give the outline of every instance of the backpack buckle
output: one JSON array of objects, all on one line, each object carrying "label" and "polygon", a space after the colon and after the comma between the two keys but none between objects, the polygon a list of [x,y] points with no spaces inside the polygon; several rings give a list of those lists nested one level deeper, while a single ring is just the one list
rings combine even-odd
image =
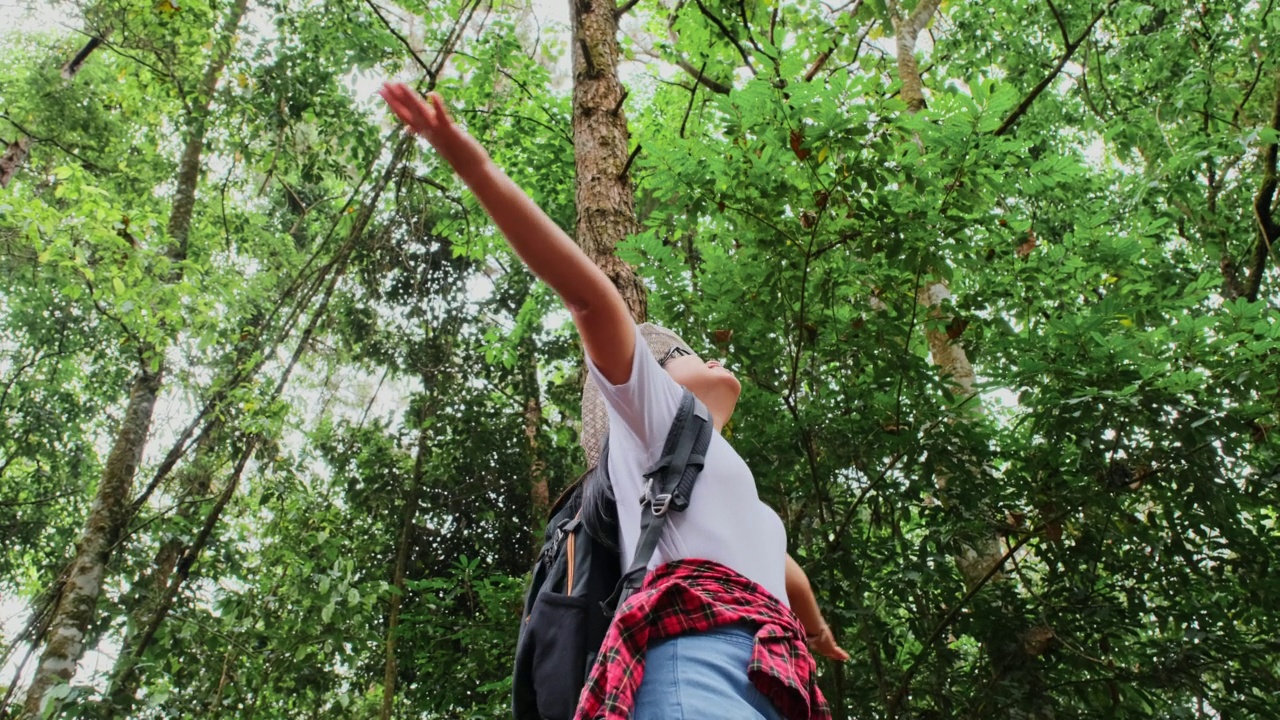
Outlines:
[{"label": "backpack buckle", "polygon": [[651,510],[655,516],[662,516],[668,511],[672,498],[671,493],[663,494],[651,499]]},{"label": "backpack buckle", "polygon": [[673,498],[673,493],[654,494],[654,480],[651,476],[648,480],[644,497],[641,500],[642,505],[648,505],[654,516],[661,516],[667,513],[671,505]]}]

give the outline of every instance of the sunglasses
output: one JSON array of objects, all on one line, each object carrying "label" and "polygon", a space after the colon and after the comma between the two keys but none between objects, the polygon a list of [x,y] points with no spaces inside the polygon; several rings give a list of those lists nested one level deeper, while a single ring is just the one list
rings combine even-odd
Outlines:
[{"label": "sunglasses", "polygon": [[662,368],[671,360],[677,357],[686,356],[693,356],[692,352],[680,346],[673,346],[659,359],[658,363]]}]

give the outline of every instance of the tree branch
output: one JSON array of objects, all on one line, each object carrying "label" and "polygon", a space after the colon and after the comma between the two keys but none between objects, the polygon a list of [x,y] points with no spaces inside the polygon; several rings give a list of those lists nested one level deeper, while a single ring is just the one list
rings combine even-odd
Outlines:
[{"label": "tree branch", "polygon": [[805,74],[803,78],[805,82],[811,82],[816,75],[830,58],[838,45],[833,44],[829,49],[819,54],[818,56]]},{"label": "tree branch", "polygon": [[1259,83],[1264,70],[1265,63],[1259,62],[1253,79],[1234,110],[1232,116],[1231,124],[1236,127],[1241,113],[1248,102]]},{"label": "tree branch", "polygon": [[775,70],[780,72],[779,58],[769,54],[762,49],[756,40],[750,24],[745,0],[739,0],[738,4],[743,25],[749,41],[755,50],[762,55],[769,58],[775,66]]},{"label": "tree branch", "polygon": [[65,80],[69,80],[73,79],[80,69],[83,64],[91,53],[104,42],[105,38],[111,34],[111,29],[109,28],[99,36],[91,36],[89,40],[86,44],[63,68],[61,72],[61,77]]},{"label": "tree branch", "polygon": [[[831,57],[841,44],[842,34],[837,34],[841,36],[833,40],[831,46],[820,54],[811,65],[804,75],[804,82],[811,82],[816,75]],[[844,7],[849,8],[849,14],[852,15],[858,12],[863,4],[863,0],[853,0]],[[874,25],[876,21],[874,19],[869,25]]]},{"label": "tree branch", "polygon": [[430,64],[436,69],[434,75],[429,74],[429,83],[433,88],[438,81],[439,75],[443,70],[448,58],[454,51],[460,40],[465,29],[470,26],[471,22],[480,6],[482,0],[473,0],[464,12],[465,16],[459,18],[458,22],[451,30],[445,41],[441,46]]},{"label": "tree branch", "polygon": [[1064,20],[1060,12],[1054,4],[1052,0],[1046,0],[1048,6],[1059,28],[1064,43],[1069,44],[1071,41],[1069,32]]},{"label": "tree branch", "polygon": [[897,717],[901,708],[901,704],[908,695],[911,681],[921,662],[945,629],[953,623],[960,613],[977,594],[984,587],[996,576],[1015,553],[1040,534],[1043,528],[1064,519],[1069,513],[1063,512],[1043,522],[1036,528],[1019,539],[1017,543],[1008,546],[1008,550],[997,560],[982,578],[971,587],[961,599],[950,608],[947,614],[933,629],[916,654],[906,671],[893,697],[888,700],[892,717]]},{"label": "tree branch", "polygon": [[1062,56],[1052,71],[1039,83],[1030,92],[993,134],[999,136],[1005,134],[1026,113],[1037,98],[1056,78],[1081,44],[1091,35],[1094,28],[1097,24],[1115,4],[1119,0],[1110,0],[1094,17],[1079,37],[1068,43]]},{"label": "tree branch", "polygon": [[[1280,234],[1280,223],[1276,222],[1273,213],[1273,206],[1278,185],[1277,166],[1280,159],[1280,141],[1273,140],[1263,153],[1264,177],[1254,202],[1254,212],[1259,228],[1260,233],[1251,262],[1246,290],[1246,297],[1251,303],[1257,300],[1269,256],[1275,253],[1275,243]],[[1280,73],[1277,73],[1276,91],[1270,128],[1280,133]]]},{"label": "tree branch", "polygon": [[382,13],[376,4],[370,0],[365,0],[365,3],[372,11],[382,23],[387,30],[405,47],[413,61],[434,81],[433,71],[417,53],[406,38],[392,26],[388,20]]},{"label": "tree branch", "polygon": [[642,145],[638,143],[634,149],[630,153],[622,169],[617,176],[619,180],[624,179],[627,175],[631,166],[641,150]]},{"label": "tree branch", "polygon": [[[684,139],[687,124],[697,93],[697,86],[696,84],[690,88],[690,95],[689,102],[682,120],[679,137]],[[699,71],[700,76],[705,67],[706,61],[704,61],[703,67]]]},{"label": "tree branch", "polygon": [[506,113],[477,109],[473,110],[466,110],[459,112],[459,115],[486,115],[494,117],[503,117],[526,121],[537,125],[556,135],[570,145],[573,144],[572,138],[562,129],[553,127],[537,119],[523,115],[512,113]]},{"label": "tree branch", "polygon": [[[526,84],[517,77],[513,75],[500,66],[493,68],[516,85],[524,92],[526,96],[535,102],[547,117],[550,123],[562,126],[557,132],[565,138],[570,138],[570,133],[563,125],[562,118],[557,118],[548,108],[547,104],[541,100],[539,96],[535,96]],[[477,62],[481,62],[480,58],[461,50],[456,50],[451,54],[469,58]]]},{"label": "tree branch", "polygon": [[[95,173],[105,173],[106,171],[101,167],[72,150],[53,138],[37,136],[28,129],[24,127],[7,114],[0,112],[0,118],[10,124],[26,137],[15,142],[14,145],[22,144],[24,140],[31,141],[48,144],[58,149],[77,160],[87,169]],[[0,187],[7,186],[9,175],[0,179]]]},{"label": "tree branch", "polygon": [[137,64],[150,70],[158,76],[168,78],[173,81],[180,97],[186,97],[181,83],[177,81],[172,70],[149,62],[127,52],[119,46],[112,43],[103,37],[100,44],[112,52]]},{"label": "tree branch", "polygon": [[702,85],[709,90],[718,94],[726,95],[730,94],[732,88],[713,79],[708,76],[701,70],[695,68],[685,60],[679,59],[675,63],[693,78],[697,83]]},{"label": "tree branch", "polygon": [[909,19],[912,28],[916,34],[923,30],[936,12],[941,4],[941,0],[922,0],[913,11]]},{"label": "tree branch", "polygon": [[748,68],[754,74],[758,74],[752,63],[749,55],[729,30],[722,20],[721,20],[705,6],[702,0],[694,0],[700,12],[718,28],[721,33],[733,46],[739,53]]},{"label": "tree branch", "polygon": [[683,5],[683,0],[672,11],[667,23],[667,33],[672,49],[670,53],[664,54],[659,52],[651,45],[646,46],[645,41],[631,37],[641,48],[641,52],[657,60],[673,62],[697,82],[713,92],[723,95],[727,95],[731,92],[732,87],[715,80],[705,74],[705,62],[701,70],[696,68],[679,54],[676,48],[679,42],[679,37],[674,28],[674,24]]}]

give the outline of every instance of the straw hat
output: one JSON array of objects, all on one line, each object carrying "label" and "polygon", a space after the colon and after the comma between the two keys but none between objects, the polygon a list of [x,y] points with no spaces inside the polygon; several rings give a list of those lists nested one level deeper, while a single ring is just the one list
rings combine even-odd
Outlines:
[{"label": "straw hat", "polygon": [[[582,413],[582,431],[580,435],[580,443],[586,453],[587,467],[592,468],[596,466],[600,456],[604,440],[608,433],[608,412],[600,391],[594,380],[589,375],[584,386],[581,409]],[[684,341],[671,331],[651,323],[639,324],[640,332],[655,359],[661,359],[674,347],[678,346],[692,354],[696,354]]]}]

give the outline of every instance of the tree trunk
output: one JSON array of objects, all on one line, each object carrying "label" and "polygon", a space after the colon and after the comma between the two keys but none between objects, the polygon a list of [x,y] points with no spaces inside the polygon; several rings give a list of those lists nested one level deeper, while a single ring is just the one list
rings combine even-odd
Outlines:
[{"label": "tree trunk", "polygon": [[[946,332],[937,328],[938,322],[947,319],[940,310],[941,303],[950,298],[950,292],[944,280],[932,278],[917,290],[917,302],[927,308],[931,322],[923,324],[932,360],[947,375],[962,398],[972,397],[975,376],[962,345],[952,340]],[[898,69],[902,99],[906,102],[909,113],[917,113],[927,105],[923,93],[923,82],[915,57],[916,42],[919,34],[929,23],[940,5],[940,0],[921,0],[909,17],[905,16],[898,0],[890,0],[889,9],[895,32]]]},{"label": "tree trunk", "polygon": [[[116,544],[122,539],[127,524],[133,481],[149,436],[149,429],[163,376],[162,348],[140,348],[140,369],[135,377],[121,426],[109,455],[82,538],[79,543],[34,676],[20,717],[34,719],[39,717],[47,692],[59,683],[70,681],[85,650],[85,635],[96,616],[96,603],[101,591],[107,563]],[[171,244],[168,255],[176,261],[170,282],[181,281],[199,174],[207,117],[216,84],[234,46],[234,37],[247,8],[247,0],[237,0],[224,22],[212,57],[204,72],[197,102],[188,118],[184,149],[177,174],[177,186],[168,225]]]},{"label": "tree trunk", "polygon": [[527,396],[524,412],[524,430],[529,447],[530,457],[530,472],[531,482],[530,489],[531,509],[535,521],[545,519],[550,508],[549,487],[546,462],[541,453],[538,437],[542,414],[542,407],[540,399],[535,393]]},{"label": "tree trunk", "polygon": [[888,5],[895,33],[898,69],[901,86],[900,95],[911,113],[918,112],[926,106],[922,79],[915,56],[916,45],[919,34],[928,24],[940,5],[940,0],[921,0],[909,16],[904,15],[902,7],[897,0],[889,0]]},{"label": "tree trunk", "polygon": [[[235,467],[211,510],[206,515],[200,532],[190,546],[181,546],[172,568],[167,567],[168,559],[158,558],[157,563],[166,562],[167,582],[157,580],[156,587],[159,593],[155,602],[149,605],[151,612],[136,630],[137,639],[122,657],[112,681],[121,687],[120,697],[124,702],[112,705],[111,712],[119,712],[120,708],[131,706],[133,690],[141,680],[137,676],[137,659],[142,657],[159,628],[172,608],[179,592],[211,536],[261,438],[256,434],[244,439]],[[304,352],[310,346],[315,333],[327,311],[339,281],[344,275],[352,254],[372,217],[373,211],[390,181],[399,169],[413,141],[412,136],[404,135],[393,150],[392,156],[359,212],[346,240],[316,282],[324,291],[298,341],[289,361],[267,400],[267,404],[278,401]],[[309,306],[312,293],[300,293],[300,302]]]},{"label": "tree trunk", "polygon": [[[149,569],[131,585],[126,632],[118,657],[112,671],[104,717],[130,716],[141,676],[133,671],[138,661],[138,635],[152,620],[159,611],[177,566],[188,547],[178,534],[169,534],[162,542]],[[175,522],[180,527],[189,527],[199,522],[202,500],[212,491],[214,474],[220,465],[217,452],[224,440],[230,409],[221,408],[211,413],[201,413],[207,420],[196,441],[194,456],[178,477],[181,494]],[[237,343],[231,366],[230,379],[215,395],[225,395],[248,386],[256,373],[240,373],[256,352],[266,353],[258,334],[249,334]],[[146,498],[140,497],[131,502],[130,515],[124,522],[131,522]],[[249,319],[246,325],[259,328],[265,320],[260,312]]]},{"label": "tree trunk", "polygon": [[[961,342],[945,329],[954,320],[943,313],[942,304],[952,296],[945,281],[940,278],[931,278],[917,290],[917,303],[925,307],[930,321],[923,325],[932,360],[951,384],[959,401],[969,413],[980,412],[974,396],[976,376]],[[1021,652],[1022,643],[1018,641],[1024,629],[1011,622],[1008,626],[978,637],[996,675],[993,685],[1000,680],[1022,701],[1019,706],[1025,716],[1031,718],[1046,718],[1045,709],[1038,698],[1043,694],[1037,674],[1028,668],[1025,675],[1011,672],[1014,667],[1027,667],[1028,656]],[[890,0],[889,4],[897,41],[897,57],[902,97],[912,114],[925,108],[923,84],[915,57],[916,40],[938,9],[940,0],[921,0],[909,17],[905,17],[897,0]],[[1000,537],[991,531],[971,544],[964,545],[962,552],[954,558],[970,597],[986,584],[999,579],[1001,566],[1007,559]],[[890,716],[896,718],[902,715],[910,698],[909,675],[889,702]],[[969,464],[968,481],[976,482],[986,475],[984,468]],[[1013,609],[1000,604],[997,608],[1012,618],[1021,616]],[[939,474],[938,487],[944,487],[949,479],[945,474]],[[962,415],[956,422],[968,422]],[[1017,549],[1010,547],[1009,555]]]},{"label": "tree trunk", "polygon": [[647,312],[645,288],[633,269],[616,255],[616,244],[637,231],[633,189],[628,172],[633,157],[629,150],[628,130],[623,104],[626,95],[618,79],[617,5],[615,0],[570,0],[572,21],[572,54],[574,82],[573,113],[577,213],[576,240],[586,253],[611,279],[622,295],[636,322],[644,322]]},{"label": "tree trunk", "polygon": [[179,261],[186,259],[189,235],[199,177],[209,111],[219,79],[232,53],[238,29],[247,9],[248,0],[236,0],[220,30],[213,54],[203,74],[196,99],[188,119],[184,150],[177,172],[177,186],[168,226],[171,243],[170,256]]},{"label": "tree trunk", "polygon": [[100,480],[95,499],[66,577],[65,583],[44,643],[44,648],[23,708],[19,717],[32,720],[40,717],[44,699],[50,689],[71,679],[85,650],[85,634],[95,618],[106,566],[115,545],[123,534],[122,518],[129,502],[133,477],[141,460],[161,382],[161,372],[139,371],[133,381],[126,410]]},{"label": "tree trunk", "polygon": [[[159,594],[154,602],[148,604],[149,612],[144,623],[139,623],[136,631],[137,641],[122,654],[113,679],[121,688],[118,694],[119,703],[115,702],[117,693],[113,691],[112,713],[132,706],[133,695],[140,680],[137,676],[137,659],[142,657],[159,628],[172,608],[178,594],[203,550],[238,484],[244,469],[261,439],[257,434],[245,438],[235,468],[211,510],[206,516],[200,532],[190,546],[178,546],[178,555],[173,558],[157,556],[157,564],[166,563],[158,571],[163,577],[157,576],[155,587]],[[293,371],[327,312],[338,282],[344,274],[352,253],[372,216],[372,211],[402,162],[412,142],[412,136],[405,135],[397,145],[386,168],[370,193],[350,231],[348,238],[317,283],[325,286],[325,291],[307,325],[302,332],[290,360],[267,401],[274,404],[281,396]]]},{"label": "tree trunk", "polygon": [[941,304],[952,296],[945,281],[938,279],[933,279],[926,282],[917,293],[917,302],[928,308],[928,314],[931,322],[924,324],[926,337],[933,362],[938,366],[949,379],[958,397],[962,400],[969,398],[974,394],[974,385],[976,377],[963,346],[958,339],[952,339],[946,330],[940,326],[942,322],[952,320],[941,311]]},{"label": "tree trunk", "polygon": [[550,505],[550,495],[546,461],[542,453],[539,441],[539,435],[542,419],[542,407],[537,372],[537,359],[535,342],[533,336],[527,336],[521,340],[520,361],[522,369],[525,402],[523,414],[524,428],[529,460],[531,519],[533,550],[536,554],[541,542],[541,525],[546,520]]}]

